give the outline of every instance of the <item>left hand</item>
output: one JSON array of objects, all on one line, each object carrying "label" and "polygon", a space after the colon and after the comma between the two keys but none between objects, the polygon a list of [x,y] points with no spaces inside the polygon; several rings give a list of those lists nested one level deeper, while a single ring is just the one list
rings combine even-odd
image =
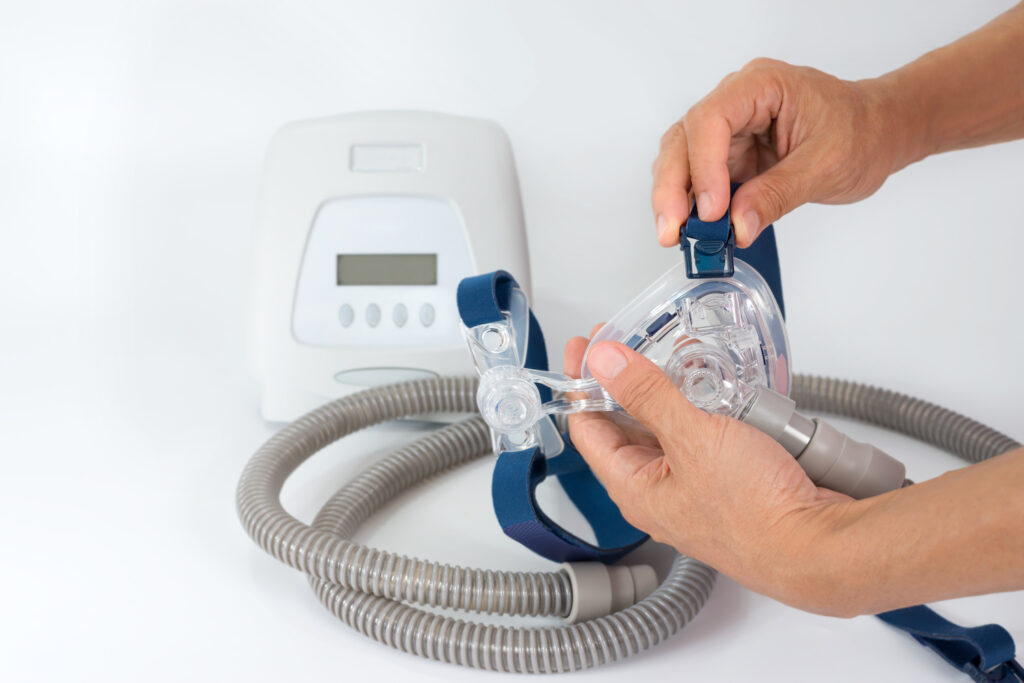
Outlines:
[{"label": "left hand", "polygon": [[[852,498],[815,486],[788,452],[767,435],[733,418],[706,413],[692,405],[657,365],[620,343],[604,342],[592,348],[587,364],[597,380],[650,434],[622,427],[602,413],[580,413],[569,416],[572,441],[606,488],[627,521],[684,554],[706,562],[751,589],[809,611],[831,614],[845,614],[842,592],[834,585],[814,586],[804,569],[817,541],[842,521]],[[566,345],[565,371],[578,378],[587,340],[577,336]]]}]

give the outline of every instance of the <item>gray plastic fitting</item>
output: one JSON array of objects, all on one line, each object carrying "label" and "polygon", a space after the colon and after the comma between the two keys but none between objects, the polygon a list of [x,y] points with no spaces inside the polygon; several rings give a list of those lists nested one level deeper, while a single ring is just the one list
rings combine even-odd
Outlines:
[{"label": "gray plastic fitting", "polygon": [[608,615],[631,606],[651,594],[658,586],[657,576],[653,568],[648,565],[609,566],[598,562],[571,562],[560,565],[570,578],[572,599],[571,611],[565,620],[572,624]]},{"label": "gray plastic fitting", "polygon": [[796,412],[796,403],[787,397],[770,390],[761,388],[741,415],[742,420],[770,436],[790,452],[815,484],[860,499],[902,488],[905,478],[905,465],[872,445],[854,441],[823,420],[807,418]]},{"label": "gray plastic fitting", "polygon": [[901,488],[905,479],[905,465],[872,445],[853,440],[823,420],[815,419],[816,428],[813,437],[797,461],[816,485],[844,493],[856,499],[866,498]]},{"label": "gray plastic fitting", "polygon": [[760,388],[746,408],[740,419],[763,432],[778,442],[795,457],[800,455],[809,443],[815,430],[815,426],[813,422],[796,412],[796,402],[786,396],[765,388]]}]

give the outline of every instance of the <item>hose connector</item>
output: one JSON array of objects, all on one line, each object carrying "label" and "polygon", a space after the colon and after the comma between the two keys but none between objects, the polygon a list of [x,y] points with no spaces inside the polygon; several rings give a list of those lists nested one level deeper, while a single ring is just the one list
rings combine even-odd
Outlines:
[{"label": "hose connector", "polygon": [[611,566],[598,562],[568,562],[560,566],[570,579],[572,598],[571,610],[565,621],[572,623],[586,621],[619,611],[635,604],[649,595],[659,586],[655,570],[650,565],[631,565]]},{"label": "hose connector", "polygon": [[806,418],[796,411],[796,404],[792,399],[762,387],[746,407],[741,417],[742,421],[758,429],[774,439],[796,458],[798,463],[816,485],[843,493],[858,500],[901,488],[905,480],[905,465],[874,446],[853,440],[823,420]]}]

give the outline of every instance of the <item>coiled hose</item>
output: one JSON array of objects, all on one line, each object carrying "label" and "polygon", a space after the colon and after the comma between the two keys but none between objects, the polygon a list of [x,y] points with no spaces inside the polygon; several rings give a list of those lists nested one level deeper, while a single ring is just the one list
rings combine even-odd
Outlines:
[{"label": "coiled hose", "polygon": [[[357,544],[349,540],[361,523],[397,494],[425,478],[490,452],[489,430],[479,416],[446,426],[392,453],[341,488],[308,526],[291,516],[279,502],[284,481],[307,458],[341,437],[374,424],[426,412],[475,412],[476,378],[437,378],[374,388],[325,404],[282,429],[255,453],[243,472],[237,490],[237,511],[249,536],[274,557],[307,574],[314,591],[331,612],[357,631],[399,650],[450,663],[491,670],[521,673],[551,673],[581,670],[634,655],[666,639],[687,624],[705,604],[717,575],[712,568],[679,554],[661,586],[643,600],[618,612],[580,623],[538,628],[495,626],[445,616],[414,605],[514,616],[568,616],[573,600],[567,572],[508,572],[467,568],[410,558]],[[792,395],[800,407],[853,417],[907,434],[976,462],[1019,446],[1017,442],[973,420],[921,400],[853,382],[796,375]]]}]

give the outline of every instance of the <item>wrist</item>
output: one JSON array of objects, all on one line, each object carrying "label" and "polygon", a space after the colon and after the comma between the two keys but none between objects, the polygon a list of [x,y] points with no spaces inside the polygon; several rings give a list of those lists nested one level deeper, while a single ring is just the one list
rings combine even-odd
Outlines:
[{"label": "wrist", "polygon": [[873,505],[873,499],[857,500],[843,498],[821,503],[794,516],[793,527],[787,535],[784,554],[786,558],[777,581],[777,596],[782,602],[806,611],[829,616],[844,617],[856,616],[870,611],[864,597],[870,595],[869,580],[857,563],[858,552],[857,541],[859,524],[866,511]]},{"label": "wrist", "polygon": [[871,125],[875,133],[879,157],[886,160],[886,176],[891,174],[934,153],[927,119],[924,115],[926,106],[913,87],[909,78],[901,69],[877,78],[861,80],[854,83],[864,96],[871,114]]}]

